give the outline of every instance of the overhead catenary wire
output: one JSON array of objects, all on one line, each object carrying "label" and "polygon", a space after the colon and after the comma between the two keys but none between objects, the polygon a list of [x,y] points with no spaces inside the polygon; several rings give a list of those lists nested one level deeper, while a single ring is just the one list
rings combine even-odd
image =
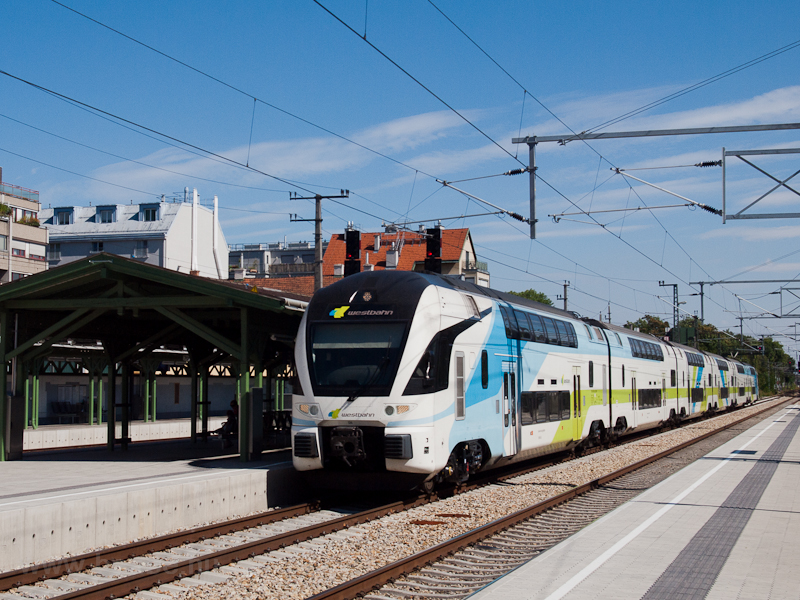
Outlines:
[{"label": "overhead catenary wire", "polygon": [[383,153],[367,146],[281,107],[260,98],[211,74],[131,36],[67,5],[57,0],[50,0],[54,3],[120,36],[188,69],[194,72],[253,100],[287,116],[381,157],[411,170],[417,170],[424,175],[433,178],[434,176]]},{"label": "overhead catenary wire", "polygon": [[[474,40],[435,4],[430,0],[427,1],[460,32],[482,53],[488,58],[517,85],[526,93],[527,93],[543,108],[570,131],[573,135],[577,135],[575,131],[537,98],[528,92],[525,86],[524,86],[492,57]],[[704,272],[708,274],[693,258],[674,237],[666,228],[656,216],[651,212],[656,221],[683,252]],[[596,149],[590,144],[586,140],[582,140],[585,145],[603,160],[606,160],[612,167],[616,167]],[[557,190],[550,184],[545,182],[551,189],[563,197],[567,198]],[[621,233],[618,235],[603,227],[603,228],[622,241]],[[627,242],[624,242],[641,254],[644,254]],[[596,224],[601,225],[590,214],[589,216]],[[637,192],[637,196],[642,204],[646,206]],[[578,205],[572,204],[579,210],[583,210]],[[544,181],[538,173],[537,178]]]}]

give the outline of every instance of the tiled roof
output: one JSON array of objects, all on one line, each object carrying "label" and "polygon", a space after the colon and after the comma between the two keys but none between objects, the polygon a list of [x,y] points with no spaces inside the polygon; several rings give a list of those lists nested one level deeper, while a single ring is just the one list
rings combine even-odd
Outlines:
[{"label": "tiled roof", "polygon": [[[374,265],[375,270],[385,270],[387,251],[392,249],[392,244],[402,241],[402,245],[397,270],[412,271],[416,263],[424,263],[426,251],[426,236],[420,233],[410,232],[384,233],[361,233],[361,265],[370,264]],[[460,260],[469,230],[465,229],[442,230],[442,262],[456,262]],[[333,275],[335,265],[345,263],[345,250],[344,233],[332,235],[323,260],[323,272],[326,276]],[[375,248],[375,236],[380,236],[380,248]]]},{"label": "tiled roof", "polygon": [[[259,288],[265,288],[269,290],[276,290],[310,298],[314,292],[314,275],[303,275],[298,277],[266,278],[245,279],[245,283],[250,286],[254,285]],[[340,278],[331,276],[329,277],[324,277],[324,283],[326,287]]]},{"label": "tiled roof", "polygon": [[[413,271],[415,264],[424,262],[426,251],[426,238],[424,234],[409,232],[387,233],[361,233],[361,260],[362,268],[368,261],[377,270],[385,270],[386,253],[395,242],[403,241],[397,270],[406,271]],[[293,293],[308,296],[314,295],[314,275],[304,275],[293,277],[281,277],[245,280],[247,285]],[[323,285],[328,286],[342,278],[334,275],[334,265],[345,263],[345,247],[344,234],[334,234],[327,247],[323,260]],[[460,260],[470,229],[442,230],[442,262],[456,262]],[[380,246],[376,251],[375,244],[375,236],[380,236]]]}]

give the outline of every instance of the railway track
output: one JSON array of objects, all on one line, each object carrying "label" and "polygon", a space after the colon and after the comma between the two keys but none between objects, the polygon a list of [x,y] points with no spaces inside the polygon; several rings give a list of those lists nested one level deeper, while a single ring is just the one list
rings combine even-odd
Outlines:
[{"label": "railway track", "polygon": [[[158,598],[158,593],[144,591],[159,586],[162,591],[185,592],[187,587],[218,583],[259,568],[294,552],[302,552],[303,544],[359,535],[358,525],[435,500],[420,497],[365,510],[348,509],[322,510],[315,504],[305,504],[134,543],[0,575],[0,600],[19,600],[23,598],[95,599],[102,600],[139,592],[142,598]],[[456,595],[430,596],[437,593],[450,594],[439,587],[465,591],[484,584],[487,576],[500,574],[534,556],[540,546],[555,543],[575,531],[561,529],[557,532],[547,524],[555,517],[550,516],[533,527],[552,534],[524,547],[519,538],[531,538],[530,526],[522,525],[518,533],[507,532],[495,541],[487,540],[458,558],[454,558],[401,584],[387,598],[413,597],[415,587],[427,586],[424,597],[464,597]],[[619,482],[609,488],[608,482],[625,474],[619,472],[585,485],[508,518],[460,536],[406,563],[389,565],[383,574],[374,573],[319,595],[318,598],[352,598],[465,546],[514,525],[515,521],[529,518],[582,494],[607,511],[630,498],[620,493],[616,500],[609,499],[610,490],[623,487]],[[504,571],[500,564],[488,566],[476,579],[466,573],[480,555],[508,562]],[[462,572],[465,583],[449,583],[440,579],[442,571]],[[644,465],[637,463],[625,473]]]},{"label": "railway track", "polygon": [[664,479],[684,465],[677,465],[671,469],[657,466],[658,461],[769,411],[775,411],[795,398],[789,398],[722,427],[553,497],[545,501],[514,513],[418,553],[313,596],[308,600],[349,600],[360,595],[369,600],[459,599],[467,596],[572,535],[602,516]]}]

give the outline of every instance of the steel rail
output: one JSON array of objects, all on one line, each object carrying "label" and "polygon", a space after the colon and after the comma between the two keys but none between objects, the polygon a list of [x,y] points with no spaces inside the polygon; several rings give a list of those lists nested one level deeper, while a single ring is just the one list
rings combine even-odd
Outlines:
[{"label": "steel rail", "polygon": [[244,560],[271,551],[360,524],[428,502],[421,497],[409,502],[396,502],[376,508],[266,538],[245,543],[182,561],[168,564],[145,572],[122,577],[81,590],[58,595],[58,600],[104,600],[118,598],[225,565],[235,561]]},{"label": "steel rail", "polygon": [[[598,478],[544,501],[506,516],[425,550],[310,597],[308,600],[350,600],[359,595],[368,593],[398,578],[430,564],[538,514],[601,486],[611,481],[663,458],[775,408],[781,405],[780,401],[753,414],[735,421],[718,429],[713,430],[604,476]],[[793,401],[795,398],[787,398],[783,403]]]},{"label": "steel rail", "polygon": [[197,542],[212,537],[263,525],[286,519],[311,513],[319,508],[318,503],[307,503],[269,511],[249,516],[155,537],[92,552],[63,558],[36,565],[30,566],[0,574],[0,591],[6,591],[11,588],[34,583],[42,580],[54,578],[137,556],[165,550],[182,544]]}]

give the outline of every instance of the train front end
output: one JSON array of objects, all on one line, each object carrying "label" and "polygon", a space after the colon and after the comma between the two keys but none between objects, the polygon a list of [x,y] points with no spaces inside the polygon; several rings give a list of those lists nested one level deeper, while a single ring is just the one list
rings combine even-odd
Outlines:
[{"label": "train front end", "polygon": [[315,471],[319,485],[341,485],[352,475],[370,473],[370,478],[381,488],[381,474],[392,475],[384,480],[411,486],[416,485],[438,469],[434,461],[434,403],[420,401],[424,396],[403,394],[440,322],[438,295],[424,274],[394,272],[390,274],[365,272],[348,277],[317,292],[309,304],[298,333],[295,350],[297,374],[301,390],[294,392],[292,420],[292,444],[293,464],[298,471]]}]

